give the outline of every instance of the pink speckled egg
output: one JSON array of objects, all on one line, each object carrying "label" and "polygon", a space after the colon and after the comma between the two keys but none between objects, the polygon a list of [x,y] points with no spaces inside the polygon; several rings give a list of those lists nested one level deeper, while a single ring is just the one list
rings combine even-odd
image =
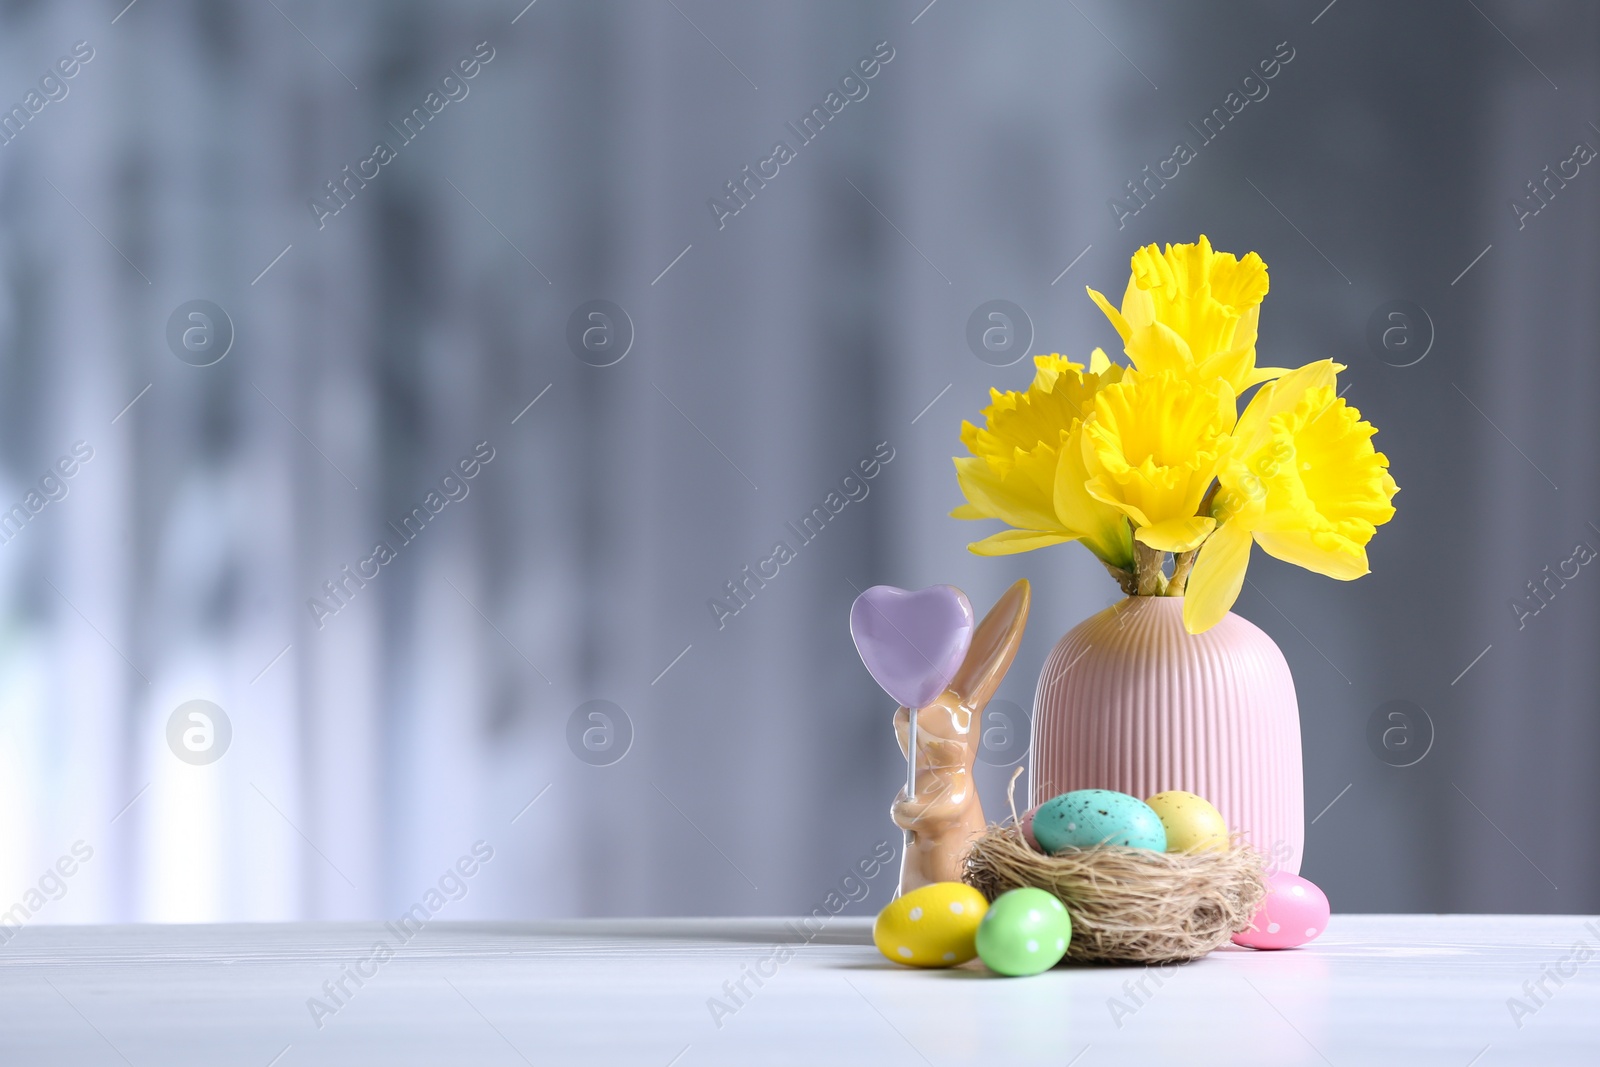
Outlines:
[{"label": "pink speckled egg", "polygon": [[1278,871],[1266,875],[1268,893],[1252,920],[1252,928],[1233,935],[1232,940],[1235,944],[1258,949],[1286,949],[1300,947],[1321,935],[1326,928],[1330,915],[1330,905],[1322,890],[1306,879],[1294,874]]},{"label": "pink speckled egg", "polygon": [[1036,806],[1029,809],[1020,816],[1019,823],[1024,839],[1034,849],[1042,853],[1044,851],[1039,844],[1033,832],[1033,819],[1039,808]]}]

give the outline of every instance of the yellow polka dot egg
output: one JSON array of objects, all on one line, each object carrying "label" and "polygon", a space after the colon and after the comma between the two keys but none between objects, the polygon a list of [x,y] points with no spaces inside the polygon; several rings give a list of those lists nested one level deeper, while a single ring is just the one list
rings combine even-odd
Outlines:
[{"label": "yellow polka dot egg", "polygon": [[890,902],[878,915],[873,928],[874,943],[885,957],[897,963],[922,967],[949,967],[964,963],[976,957],[975,937],[980,923],[988,909],[987,900],[975,889],[960,882],[942,882],[928,885],[907,893]]}]

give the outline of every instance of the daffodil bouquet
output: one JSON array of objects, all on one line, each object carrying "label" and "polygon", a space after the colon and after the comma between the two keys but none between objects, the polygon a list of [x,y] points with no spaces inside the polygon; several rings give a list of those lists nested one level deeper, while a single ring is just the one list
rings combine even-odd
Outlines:
[{"label": "daffodil bouquet", "polygon": [[[1252,543],[1281,560],[1345,581],[1368,573],[1367,542],[1392,515],[1396,484],[1371,439],[1376,430],[1339,396],[1336,379],[1345,366],[1324,359],[1293,370],[1256,366],[1259,309],[1268,291],[1267,267],[1259,256],[1215,252],[1203,234],[1198,243],[1138,249],[1120,310],[1093,288],[1087,293],[1115,327],[1131,365],[1125,368],[1094,348],[1087,366],[1056,354],[1035,356],[1036,376],[1025,392],[992,391],[982,427],[963,421],[960,440],[971,454],[954,459],[965,504],[951,513],[958,519],[999,519],[1009,527],[968,546],[978,555],[1007,555],[1078,540],[1100,559],[1128,595],[1184,596],[1184,626],[1196,634],[1223,619],[1242,589]],[[1240,414],[1239,398],[1254,388]]]}]

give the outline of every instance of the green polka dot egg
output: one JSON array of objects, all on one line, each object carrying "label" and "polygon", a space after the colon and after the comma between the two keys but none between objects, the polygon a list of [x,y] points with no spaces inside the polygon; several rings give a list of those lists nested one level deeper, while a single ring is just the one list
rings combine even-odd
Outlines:
[{"label": "green polka dot egg", "polygon": [[1011,890],[997,897],[986,913],[976,933],[975,947],[980,958],[992,971],[1005,976],[1022,976],[1039,974],[1055,966],[1066,954],[1071,937],[1071,920],[1061,901],[1049,892],[1034,887],[1023,887]]},{"label": "green polka dot egg", "polygon": [[959,882],[940,882],[921,887],[892,900],[878,915],[873,928],[874,942],[881,953],[892,962],[917,967],[951,967],[967,962],[978,954],[975,940],[979,926],[989,908],[987,901],[976,889]]}]

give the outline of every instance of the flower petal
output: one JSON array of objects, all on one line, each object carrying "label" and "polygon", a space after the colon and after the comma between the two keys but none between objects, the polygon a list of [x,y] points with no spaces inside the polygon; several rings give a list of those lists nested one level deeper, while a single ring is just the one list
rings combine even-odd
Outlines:
[{"label": "flower petal", "polygon": [[1062,435],[1060,453],[1055,475],[1053,502],[1056,518],[1063,527],[1081,535],[1084,545],[1102,560],[1117,566],[1131,566],[1132,552],[1127,520],[1121,510],[1114,504],[1097,499],[1087,490],[1088,472],[1084,465],[1081,423],[1075,423],[1070,430]]},{"label": "flower petal", "polygon": [[1137,330],[1147,327],[1155,321],[1156,313],[1154,300],[1150,293],[1140,286],[1137,274],[1130,272],[1130,279],[1124,293],[1122,305],[1122,314],[1132,330]]},{"label": "flower petal", "polygon": [[1085,420],[1082,437],[1084,463],[1091,477],[1086,490],[1096,499],[1120,508],[1140,527],[1195,517],[1207,488],[1230,449],[1236,409],[1235,397],[1227,382],[1217,378],[1203,384],[1166,369],[1156,373],[1128,372],[1118,384],[1106,386],[1096,394],[1094,415]]},{"label": "flower petal", "polygon": [[1244,388],[1283,377],[1291,372],[1291,368],[1273,367],[1255,367],[1251,372]]},{"label": "flower petal", "polygon": [[1219,377],[1235,385],[1236,392],[1246,388],[1253,378],[1255,352],[1253,347],[1237,347],[1217,354],[1198,362],[1193,373],[1200,377]]},{"label": "flower petal", "polygon": [[1254,536],[1265,552],[1279,559],[1338,580],[1352,580],[1371,572],[1365,547],[1349,539],[1332,533],[1315,533],[1309,530],[1283,531],[1258,530]]},{"label": "flower petal", "polygon": [[1103,312],[1122,338],[1125,344],[1131,333],[1131,328],[1121,312],[1112,306],[1108,300],[1099,291],[1086,286],[1086,291],[1092,300]]},{"label": "flower petal", "polygon": [[1042,444],[1055,448],[1061,433],[1084,415],[1106,376],[1083,373],[1083,366],[1055,354],[1034,356],[1036,375],[1026,391],[1001,393],[992,390],[990,405],[984,409],[984,426],[963,423],[961,439],[972,455],[991,458],[999,469],[1008,469],[1015,461],[1018,450],[1031,454]]},{"label": "flower petal", "polygon": [[1251,454],[1264,443],[1270,431],[1271,419],[1294,409],[1304,400],[1308,390],[1320,387],[1332,387],[1335,383],[1337,373],[1345,367],[1326,359],[1313,362],[1292,371],[1282,372],[1281,377],[1263,386],[1252,399],[1239,419],[1235,429],[1236,455]]},{"label": "flower petal", "polygon": [[1139,371],[1147,373],[1171,372],[1180,377],[1187,377],[1194,368],[1194,359],[1188,343],[1174,330],[1162,323],[1157,322],[1135,331],[1127,341],[1125,349],[1133,364]]},{"label": "flower petal", "polygon": [[[1253,252],[1240,259],[1229,253],[1215,251],[1204,234],[1194,244],[1167,245],[1165,249],[1153,244],[1137,250],[1130,261],[1133,285],[1142,291],[1147,302],[1149,320],[1162,323],[1184,337],[1197,362],[1236,348],[1242,349],[1252,363],[1258,319],[1258,308],[1269,289],[1266,264]],[[1129,301],[1124,299],[1123,314],[1136,334],[1146,319],[1131,312]],[[1229,378],[1236,392],[1248,383],[1242,378]]]},{"label": "flower petal", "polygon": [[1151,525],[1142,526],[1134,532],[1134,538],[1151,548],[1168,552],[1182,552],[1197,548],[1216,527],[1216,520],[1208,516],[1192,516],[1187,518],[1172,519]]},{"label": "flower petal", "polygon": [[1201,633],[1211,628],[1225,616],[1235,602],[1244,582],[1252,540],[1250,531],[1241,523],[1225,523],[1214,531],[1201,547],[1186,587],[1183,614],[1185,628],[1191,633]]},{"label": "flower petal", "polygon": [[1034,530],[1053,527],[1055,523],[1054,511],[1049,496],[1041,491],[1028,471],[1013,469],[999,473],[988,459],[956,457],[955,462],[959,485],[969,504],[987,517],[999,519],[1012,527]]},{"label": "flower petal", "polygon": [[1006,529],[968,545],[969,552],[982,556],[997,556],[1015,554],[1072,541],[1077,539],[1064,534],[1018,529]]},{"label": "flower petal", "polygon": [[1241,314],[1235,326],[1231,342],[1233,347],[1254,349],[1257,341],[1260,304],[1256,303]]},{"label": "flower petal", "polygon": [[1150,524],[1145,513],[1138,505],[1123,499],[1120,489],[1109,480],[1097,476],[1089,479],[1085,485],[1086,491],[1096,500],[1120,510],[1137,525],[1143,526]]}]

